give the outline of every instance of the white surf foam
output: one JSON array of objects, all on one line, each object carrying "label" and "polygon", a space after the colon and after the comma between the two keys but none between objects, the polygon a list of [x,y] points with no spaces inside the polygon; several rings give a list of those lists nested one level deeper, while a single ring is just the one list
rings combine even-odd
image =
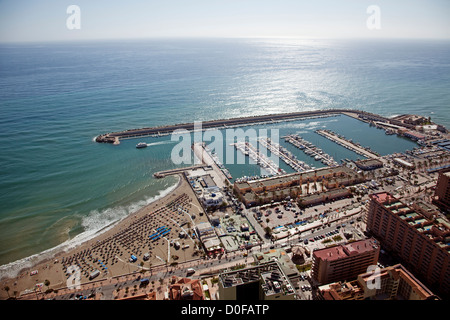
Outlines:
[{"label": "white surf foam", "polygon": [[13,278],[18,276],[21,270],[32,267],[37,264],[47,259],[54,257],[57,253],[66,252],[76,247],[100,234],[109,230],[123,219],[155,201],[164,197],[174,190],[179,185],[179,179],[176,183],[161,191],[155,196],[133,203],[128,206],[121,206],[107,209],[100,211],[94,210],[89,213],[89,215],[83,218],[81,223],[85,230],[73,238],[66,241],[54,247],[37,254],[0,266],[0,279],[5,278]]}]

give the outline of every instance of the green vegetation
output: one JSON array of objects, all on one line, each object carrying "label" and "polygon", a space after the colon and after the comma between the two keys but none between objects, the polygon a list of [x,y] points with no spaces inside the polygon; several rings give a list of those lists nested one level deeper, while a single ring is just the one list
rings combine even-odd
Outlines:
[{"label": "green vegetation", "polygon": [[219,278],[217,277],[215,277],[211,279],[211,283],[214,284],[218,283],[219,282]]},{"label": "green vegetation", "polygon": [[230,269],[234,271],[235,270],[243,269],[248,265],[244,264],[240,264],[235,266],[234,266],[230,268]]},{"label": "green vegetation", "polygon": [[303,272],[307,271],[311,269],[312,264],[306,264],[302,265],[296,265],[297,268],[299,272]]}]

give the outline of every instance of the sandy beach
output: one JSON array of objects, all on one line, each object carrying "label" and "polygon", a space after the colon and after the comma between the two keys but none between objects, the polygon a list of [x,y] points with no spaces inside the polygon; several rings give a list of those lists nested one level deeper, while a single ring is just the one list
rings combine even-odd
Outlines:
[{"label": "sandy beach", "polygon": [[[123,275],[147,270],[157,267],[173,265],[201,257],[202,249],[200,243],[192,230],[196,224],[207,220],[200,204],[186,179],[180,173],[178,184],[174,190],[167,195],[157,200],[121,221],[110,229],[69,251],[61,251],[51,258],[41,262],[32,267],[21,270],[17,277],[12,279],[1,278],[0,299],[7,299],[14,296],[18,297],[27,292],[32,293],[36,290],[44,292],[50,289],[61,290],[76,285],[104,279],[110,279]],[[93,279],[89,278],[96,269],[100,274]],[[9,291],[5,291],[5,287],[9,287]]]}]

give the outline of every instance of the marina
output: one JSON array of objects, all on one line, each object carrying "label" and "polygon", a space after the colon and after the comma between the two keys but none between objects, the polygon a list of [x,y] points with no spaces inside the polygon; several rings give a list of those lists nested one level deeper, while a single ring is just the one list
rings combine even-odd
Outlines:
[{"label": "marina", "polygon": [[304,139],[297,134],[293,134],[283,137],[285,141],[293,145],[304,152],[306,154],[312,157],[317,161],[321,161],[324,165],[331,166],[338,166],[339,164],[329,155],[325,153],[319,148],[315,146],[310,142]]},{"label": "marina", "polygon": [[238,142],[232,144],[235,148],[254,161],[270,175],[275,175],[285,173],[283,169],[279,168],[277,164],[264,155],[259,151],[251,144],[247,142]]},{"label": "marina", "polygon": [[274,142],[269,138],[262,138],[258,141],[272,153],[276,155],[288,165],[293,169],[298,172],[306,171],[307,170],[314,169],[307,164],[302,161],[298,160],[296,156],[289,151],[278,144]]}]

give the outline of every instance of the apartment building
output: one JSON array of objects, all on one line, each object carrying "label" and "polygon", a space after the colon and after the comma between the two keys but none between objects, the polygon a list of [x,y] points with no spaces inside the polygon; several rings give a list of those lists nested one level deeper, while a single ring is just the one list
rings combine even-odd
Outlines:
[{"label": "apartment building", "polygon": [[294,288],[288,277],[280,266],[277,261],[272,261],[255,266],[237,270],[225,271],[219,274],[219,292],[220,300],[294,300],[296,296]]},{"label": "apartment building", "polygon": [[357,279],[349,282],[339,282],[323,286],[319,288],[321,296],[326,300],[364,300],[368,299],[373,300],[434,300],[439,298],[417,279],[400,263],[395,265],[380,269],[376,272],[368,272],[358,275]]},{"label": "apartment building", "polygon": [[320,284],[325,284],[338,281],[355,279],[360,274],[366,272],[370,265],[377,265],[380,249],[378,242],[375,239],[371,238],[348,243],[344,245],[339,245],[313,251],[312,277],[317,280]]},{"label": "apartment building", "polygon": [[367,220],[367,231],[377,238],[383,247],[399,256],[405,266],[418,277],[422,279],[430,288],[439,293],[447,295],[450,291],[450,230],[446,221],[441,218],[429,218],[401,202],[390,194],[385,192],[370,195],[371,200]]},{"label": "apartment building", "polygon": [[435,202],[438,206],[447,211],[450,211],[450,171],[442,172],[440,172],[438,178],[435,191],[435,198],[436,196]]}]

